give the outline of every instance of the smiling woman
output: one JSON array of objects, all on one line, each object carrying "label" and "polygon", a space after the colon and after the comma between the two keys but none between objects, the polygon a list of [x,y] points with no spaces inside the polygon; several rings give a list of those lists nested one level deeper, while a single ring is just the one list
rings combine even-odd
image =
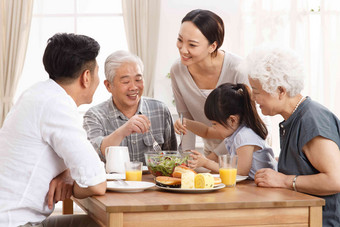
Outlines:
[{"label": "smiling woman", "polygon": [[[173,65],[170,73],[177,112],[182,113],[185,118],[203,123],[211,127],[210,121],[205,116],[203,111],[205,101],[210,92],[218,86],[225,82],[236,83],[248,83],[246,75],[238,74],[236,68],[241,58],[226,51],[219,50],[224,40],[224,24],[222,19],[212,11],[196,9],[186,14],[182,20],[177,40],[177,46],[180,57]],[[207,156],[218,147],[219,150],[225,150],[224,145],[221,140],[215,139],[204,139],[204,151]],[[183,150],[195,149],[195,135],[189,132],[183,138]]]}]

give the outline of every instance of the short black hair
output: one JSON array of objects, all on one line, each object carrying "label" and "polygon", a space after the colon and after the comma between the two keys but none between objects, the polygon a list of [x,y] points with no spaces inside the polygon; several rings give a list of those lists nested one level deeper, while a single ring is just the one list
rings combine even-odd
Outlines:
[{"label": "short black hair", "polygon": [[99,43],[92,38],[84,35],[79,35],[71,33],[58,33],[48,39],[48,43],[43,56],[43,62],[45,69],[48,73],[50,78],[55,81],[60,82],[68,82],[72,81],[80,76],[82,72],[88,69],[92,72],[94,71],[96,64],[96,58],[99,52],[100,48]]},{"label": "short black hair", "polygon": [[213,54],[215,57],[217,54],[218,49],[222,46],[224,39],[224,32],[225,34],[223,20],[216,14],[209,10],[195,9],[186,14],[187,15],[183,18],[181,23],[188,21],[189,21],[195,24],[196,26],[207,39],[209,42],[209,44],[213,44],[216,40],[217,46]]}]

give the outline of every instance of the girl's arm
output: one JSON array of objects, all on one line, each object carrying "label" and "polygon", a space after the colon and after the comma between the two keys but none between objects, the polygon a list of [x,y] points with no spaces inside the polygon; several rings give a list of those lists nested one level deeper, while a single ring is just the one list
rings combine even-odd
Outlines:
[{"label": "girl's arm", "polygon": [[206,158],[204,155],[197,151],[193,150],[190,151],[194,154],[191,155],[192,159],[188,161],[189,165],[190,168],[195,169],[199,167],[203,167],[209,169],[213,172],[218,173],[219,171],[219,164],[216,162],[212,160],[214,160],[218,159],[217,155],[213,152],[211,152]]},{"label": "girl's arm", "polygon": [[183,126],[178,118],[174,125],[176,133],[180,134],[181,132],[184,134],[186,134],[186,129],[190,130],[190,131],[199,136],[203,138],[212,139],[224,139],[215,129],[204,124],[200,122],[187,119],[188,118],[183,118]]},{"label": "girl's arm", "polygon": [[238,156],[237,173],[238,175],[247,176],[248,176],[252,165],[253,153],[254,152],[260,149],[260,147],[253,145],[245,145],[247,146],[242,146],[237,149],[236,152]]},{"label": "girl's arm", "polygon": [[[260,149],[260,147],[252,145],[248,145],[240,147],[236,150],[238,156],[237,173],[238,175],[247,176],[248,176],[252,165],[253,153],[254,152]],[[192,159],[188,161],[189,165],[189,167],[194,169],[199,167],[203,167],[209,169],[213,172],[214,172],[218,173],[219,171],[218,156],[213,152],[211,153],[206,157],[199,152],[194,150],[190,150],[193,154],[191,155]],[[217,160],[217,162],[215,161],[213,160]]]}]

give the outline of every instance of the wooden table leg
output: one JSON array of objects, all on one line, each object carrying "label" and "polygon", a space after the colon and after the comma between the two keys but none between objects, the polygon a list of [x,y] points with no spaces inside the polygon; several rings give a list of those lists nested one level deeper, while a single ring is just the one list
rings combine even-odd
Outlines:
[{"label": "wooden table leg", "polygon": [[73,200],[71,199],[66,199],[63,201],[62,208],[62,214],[73,214]]},{"label": "wooden table leg", "polygon": [[108,227],[123,227],[123,213],[111,213],[107,214],[107,219]]},{"label": "wooden table leg", "polygon": [[315,227],[322,226],[322,208],[321,206],[319,207],[310,207],[309,210],[309,226],[311,227]]}]

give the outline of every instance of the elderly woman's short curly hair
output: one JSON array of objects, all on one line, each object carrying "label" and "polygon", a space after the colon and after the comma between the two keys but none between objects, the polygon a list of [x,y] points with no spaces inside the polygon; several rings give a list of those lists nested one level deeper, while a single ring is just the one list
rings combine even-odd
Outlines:
[{"label": "elderly woman's short curly hair", "polygon": [[124,63],[130,62],[135,63],[140,67],[141,72],[145,71],[144,70],[144,65],[141,59],[136,55],[124,50],[120,50],[115,52],[108,56],[105,62],[105,75],[107,80],[111,83],[116,74],[116,70]]},{"label": "elderly woman's short curly hair", "polygon": [[260,84],[262,85],[262,89],[271,94],[275,93],[278,87],[284,87],[291,98],[299,94],[302,90],[304,86],[304,78],[303,65],[300,59],[297,54],[293,51],[289,49],[283,49],[278,47],[260,46],[262,47],[255,48],[241,64],[239,65],[238,70],[243,73],[247,74],[251,79],[259,80]]}]

